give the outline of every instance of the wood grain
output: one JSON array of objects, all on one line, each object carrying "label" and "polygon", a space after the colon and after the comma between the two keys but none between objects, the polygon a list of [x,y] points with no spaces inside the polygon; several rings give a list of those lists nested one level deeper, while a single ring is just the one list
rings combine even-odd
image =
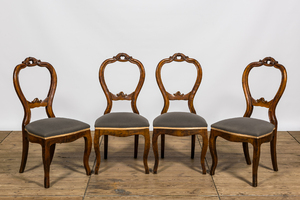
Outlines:
[{"label": "wood grain", "polygon": [[[269,145],[262,145],[261,159],[258,178],[260,186],[256,188],[251,187],[251,168],[244,161],[243,151],[239,143],[229,142],[221,138],[217,141],[219,160],[218,173],[212,177],[208,174],[202,175],[199,168],[199,161],[190,159],[189,138],[167,136],[166,151],[166,158],[161,161],[159,176],[152,174],[150,167],[150,174],[143,174],[142,154],[132,161],[132,137],[121,138],[113,137],[110,145],[109,160],[102,160],[100,175],[85,176],[82,160],[82,156],[84,148],[82,139],[71,143],[57,144],[56,152],[51,167],[51,188],[43,189],[43,167],[41,155],[41,145],[30,143],[28,162],[25,173],[18,173],[18,166],[20,158],[22,140],[20,131],[13,131],[0,145],[0,199],[47,199],[51,200],[66,199],[83,199],[87,200],[102,199],[206,199],[210,200],[249,199],[264,199],[268,200],[293,199],[300,199],[300,187],[299,183],[300,177],[300,144],[287,132],[278,131],[278,141],[277,148],[279,171],[275,173],[271,168],[271,162]],[[93,171],[95,167],[95,153],[91,152],[89,163]],[[200,143],[196,142],[195,156],[200,158]],[[149,158],[150,166],[154,165],[154,155],[150,149]],[[206,161],[207,168],[211,166],[211,157],[207,154]],[[99,146],[103,150],[103,141]],[[144,141],[140,140],[141,144],[143,145]]]}]

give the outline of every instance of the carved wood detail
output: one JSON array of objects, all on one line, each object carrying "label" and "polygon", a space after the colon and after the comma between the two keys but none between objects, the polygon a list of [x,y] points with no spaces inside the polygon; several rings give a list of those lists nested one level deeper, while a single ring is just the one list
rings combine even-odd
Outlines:
[{"label": "carved wood detail", "polygon": [[[112,102],[119,100],[131,100],[131,107],[134,113],[139,114],[136,104],[137,98],[142,87],[144,82],[145,76],[145,70],[143,64],[139,61],[124,53],[120,53],[112,58],[110,58],[105,60],[101,65],[99,71],[99,78],[100,84],[105,94],[107,101],[107,106],[104,114],[110,113],[112,108]],[[107,65],[118,61],[121,62],[129,62],[136,65],[139,69],[140,73],[140,78],[135,91],[130,94],[126,94],[122,91],[116,95],[111,93],[108,88],[105,81],[104,75],[104,71]],[[139,135],[143,135],[145,138],[145,144],[143,160],[145,169],[145,173],[147,174],[149,173],[148,162],[147,160],[150,147],[150,141],[149,128],[141,129],[115,129],[111,128],[107,129],[103,128],[104,129],[95,129],[94,140],[94,147],[96,155],[96,161],[95,174],[97,174],[100,166],[101,160],[100,153],[99,138],[104,134],[104,159],[108,158],[107,157],[108,147],[108,135],[112,136],[125,137],[135,135],[134,150],[134,158],[137,158],[138,151],[138,147]]]},{"label": "carved wood detail", "polygon": [[33,57],[29,57],[27,58],[23,61],[21,62],[27,66],[34,66],[42,64],[41,63],[41,61],[36,59]]},{"label": "carved wood detail", "polygon": [[[277,128],[277,121],[275,113],[275,109],[285,89],[287,80],[287,74],[286,70],[283,65],[279,64],[274,58],[270,57],[267,57],[257,62],[253,62],[248,65],[245,69],[244,71],[242,80],[243,88],[247,104],[247,108],[245,112],[244,117],[250,117],[253,111],[253,106],[260,106],[264,107],[269,108],[269,112],[268,113],[270,122],[276,126]],[[272,66],[275,68],[280,70],[282,78],[281,79],[281,83],[279,88],[274,98],[268,102],[263,97],[257,100],[254,100],[250,92],[249,84],[248,80],[250,71],[255,67],[262,67],[260,66],[265,66],[269,67]]]},{"label": "carved wood detail", "polygon": [[255,106],[259,106],[269,108],[271,103],[273,102],[271,101],[266,101],[263,97],[257,100],[253,99],[252,100],[252,104]]},{"label": "carved wood detail", "polygon": [[30,108],[43,107],[47,106],[47,104],[48,98],[44,99],[46,100],[41,100],[37,98],[36,97],[33,101],[29,102],[28,103],[28,104]]},{"label": "carved wood detail", "polygon": [[114,59],[114,60],[122,62],[126,62],[132,59],[132,56],[127,55],[129,54],[124,53],[120,53],[112,58]]},{"label": "carved wood detail", "polygon": [[184,55],[185,54],[179,53],[175,53],[174,55],[169,57],[169,60],[179,62],[186,61],[190,58],[189,57]]},{"label": "carved wood detail", "polygon": [[[143,65],[140,61],[133,58],[127,54],[125,53],[120,53],[118,54],[112,58],[106,59],[101,65],[99,71],[99,78],[100,84],[105,94],[107,101],[107,106],[105,111],[104,114],[110,113],[112,106],[112,101],[123,100],[129,100],[131,101],[131,105],[133,112],[138,114],[139,112],[136,105],[137,98],[142,87],[144,82],[145,76],[145,70]],[[140,72],[140,76],[139,81],[135,90],[135,91],[128,95],[121,92],[119,94],[115,95],[110,92],[106,84],[104,77],[104,73],[106,66],[113,63],[118,61],[121,62],[129,62],[138,66]]]},{"label": "carved wood detail", "polygon": [[[218,160],[216,146],[216,140],[219,136],[229,141],[237,142],[241,142],[243,146],[244,155],[247,164],[250,165],[251,163],[248,146],[250,142],[253,146],[253,153],[252,176],[252,186],[256,187],[258,182],[257,178],[260,155],[261,144],[263,143],[270,142],[271,158],[274,171],[278,171],[277,159],[276,152],[277,130],[277,125],[278,123],[276,118],[275,111],[277,105],[285,89],[287,80],[287,74],[286,70],[283,65],[279,64],[276,60],[270,57],[267,57],[262,60],[255,62],[250,63],[245,69],[243,74],[242,83],[247,105],[244,117],[251,117],[252,112],[254,106],[260,106],[268,108],[269,120],[275,127],[271,133],[267,133],[258,137],[250,137],[247,135],[233,133],[222,130],[212,128],[210,133],[209,144],[212,160],[212,164],[210,172],[211,175],[214,175]],[[257,100],[253,99],[250,92],[248,80],[249,74],[252,68],[262,66],[272,66],[277,69],[281,70],[281,83],[279,88],[274,98],[270,101],[266,101],[263,97]]]},{"label": "carved wood detail", "polygon": [[29,102],[33,104],[36,103],[41,103],[43,101],[38,99],[38,98],[36,98],[31,102]]},{"label": "carved wood detail", "polygon": [[113,101],[114,100],[131,100],[133,93],[132,93],[128,95],[129,94],[124,94],[124,93],[122,90],[121,92],[115,95],[111,93],[110,93]]},{"label": "carved wood detail", "polygon": [[260,61],[263,65],[268,66],[273,66],[277,64],[278,64],[278,60],[277,62],[274,58],[270,57],[267,57],[262,60],[259,60],[259,63]]},{"label": "carved wood detail", "polygon": [[[163,96],[164,100],[164,106],[161,112],[161,114],[167,113],[169,106],[171,100],[188,100],[188,105],[190,112],[196,114],[193,103],[194,97],[200,85],[202,77],[202,71],[201,66],[197,60],[188,57],[181,53],[175,53],[174,55],[160,61],[156,69],[156,79],[160,90]],[[161,74],[161,70],[165,63],[169,63],[174,61],[177,62],[185,62],[189,63],[194,64],[197,70],[197,77],[194,85],[191,91],[187,94],[183,94],[179,91],[173,94],[167,92],[163,84]],[[165,134],[169,135],[178,136],[191,136],[191,158],[194,158],[195,146],[195,135],[199,134],[202,136],[203,142],[201,157],[202,174],[206,174],[205,162],[204,162],[207,149],[208,145],[208,138],[207,129],[199,129],[191,130],[182,128],[166,129],[154,128],[153,129],[152,145],[155,158],[155,162],[153,172],[155,175],[157,172],[159,160],[158,149],[158,145],[157,141],[159,136],[161,136],[161,158],[164,158],[165,138]]]},{"label": "carved wood detail", "polygon": [[[188,100],[188,105],[190,112],[195,113],[196,113],[195,108],[194,110],[193,100],[196,93],[200,85],[202,77],[202,69],[200,64],[196,59],[190,58],[181,53],[175,53],[174,55],[160,61],[156,69],[156,79],[159,87],[164,99],[164,106],[161,113],[162,114],[167,112],[169,107],[169,101],[172,100]],[[185,95],[180,93],[179,91],[173,95],[167,92],[163,84],[161,74],[161,70],[163,66],[167,63],[174,62],[172,61],[179,62],[184,62],[184,61],[189,63],[194,64],[197,70],[197,77],[194,85],[191,91]]]},{"label": "carved wood detail", "polygon": [[[53,67],[50,63],[40,61],[32,57],[28,57],[20,64],[15,67],[13,75],[13,81],[16,92],[23,106],[25,112],[22,124],[22,132],[23,144],[22,157],[21,164],[19,172],[22,173],[24,172],[27,160],[28,154],[29,142],[41,144],[42,148],[42,152],[44,169],[44,187],[49,189],[50,185],[50,176],[49,178],[50,165],[54,155],[56,143],[63,143],[75,141],[79,138],[84,137],[85,141],[84,160],[83,158],[84,166],[87,175],[91,175],[91,171],[88,163],[92,145],[92,140],[91,136],[90,129],[85,129],[81,131],[76,132],[72,134],[47,138],[43,138],[30,134],[26,131],[25,126],[30,123],[31,117],[31,108],[42,107],[40,106],[46,107],[46,112],[49,118],[55,117],[54,112],[53,114],[52,104],[57,84],[57,76],[55,71]],[[51,79],[50,88],[46,98],[43,100],[36,98],[31,102],[26,99],[21,89],[19,79],[19,74],[21,70],[27,67],[34,67],[32,66],[46,67],[50,73]]]},{"label": "carved wood detail", "polygon": [[[22,126],[22,129],[30,122],[31,118],[31,111],[30,109],[43,106],[44,107],[46,107],[46,112],[48,117],[55,117],[52,107],[53,100],[57,84],[57,76],[55,71],[53,67],[50,63],[45,62],[41,62],[41,61],[33,57],[28,57],[20,64],[15,67],[13,75],[13,81],[16,92],[23,106],[25,114]],[[19,72],[27,67],[32,67],[34,66],[43,67],[47,68],[50,73],[51,78],[50,87],[46,98],[42,101],[37,98],[32,101],[31,102],[26,99],[21,89],[19,79]]]},{"label": "carved wood detail", "polygon": [[184,94],[180,93],[180,91],[179,91],[174,94],[173,95],[167,92],[166,92],[168,96],[169,100],[188,100],[189,98],[190,93]]},{"label": "carved wood detail", "polygon": [[180,96],[178,97],[183,97],[185,95],[179,91],[178,91],[172,95],[176,96],[174,97]]}]

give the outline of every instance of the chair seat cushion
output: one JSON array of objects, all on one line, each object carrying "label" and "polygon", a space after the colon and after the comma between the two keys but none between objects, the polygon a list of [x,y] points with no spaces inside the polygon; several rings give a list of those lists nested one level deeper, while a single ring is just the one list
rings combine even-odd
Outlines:
[{"label": "chair seat cushion", "polygon": [[25,129],[31,134],[39,136],[44,138],[57,136],[62,135],[69,134],[90,128],[89,124],[87,124],[83,122],[77,120],[65,118],[45,118],[47,119],[43,119],[32,122],[25,126]]},{"label": "chair seat cushion", "polygon": [[98,118],[95,122],[95,128],[130,128],[145,127],[149,127],[149,123],[147,119],[139,114],[126,112],[116,112],[114,113],[109,113],[102,116]]},{"label": "chair seat cushion", "polygon": [[205,119],[200,116],[199,115],[187,112],[167,112],[169,113],[165,113],[155,118],[153,122],[153,127],[156,128],[160,127],[161,128],[192,128],[207,127],[207,123],[206,123]]},{"label": "chair seat cushion", "polygon": [[270,122],[258,119],[245,117],[239,117],[237,118],[233,118],[220,121],[213,124],[210,126],[213,128],[221,130],[228,132],[245,135],[257,137],[270,133],[274,130],[275,126],[271,123]]}]

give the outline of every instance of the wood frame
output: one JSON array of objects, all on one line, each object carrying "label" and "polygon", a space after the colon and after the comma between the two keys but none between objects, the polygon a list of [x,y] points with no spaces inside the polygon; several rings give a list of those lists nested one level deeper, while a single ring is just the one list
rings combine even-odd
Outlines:
[{"label": "wood frame", "polygon": [[[112,58],[106,59],[101,65],[99,71],[99,78],[100,84],[105,94],[107,101],[107,106],[104,115],[110,112],[112,107],[113,101],[123,100],[127,100],[131,101],[131,107],[134,113],[139,114],[136,104],[137,98],[142,87],[145,79],[145,70],[143,64],[138,60],[133,58],[125,53],[120,53]],[[104,71],[107,65],[117,62],[129,62],[138,66],[140,72],[140,76],[138,84],[134,92],[130,94],[125,94],[122,91],[116,95],[110,92],[106,84],[104,76]],[[147,162],[150,146],[149,127],[143,127],[121,128],[99,128],[95,127],[94,143],[94,147],[96,155],[97,160],[95,170],[95,174],[98,174],[99,169],[101,160],[100,153],[99,140],[100,136],[104,135],[104,159],[107,159],[108,145],[108,135],[120,137],[135,136],[134,151],[134,158],[137,158],[138,151],[138,147],[139,135],[143,135],[145,139],[145,146],[143,158],[144,165],[146,174],[149,174],[148,162]]]},{"label": "wood frame", "polygon": [[[84,137],[85,143],[85,148],[83,161],[87,176],[91,174],[91,171],[88,163],[89,157],[91,150],[92,144],[92,140],[91,136],[90,129],[86,129],[78,132],[70,133],[66,135],[44,138],[28,133],[24,126],[30,123],[31,117],[31,109],[38,107],[45,107],[48,118],[54,118],[55,116],[52,108],[53,100],[57,84],[57,76],[55,70],[52,65],[46,62],[42,62],[32,57],[28,57],[20,64],[16,66],[13,75],[13,81],[16,92],[23,106],[24,110],[24,116],[22,124],[22,134],[23,142],[22,159],[20,168],[19,172],[23,173],[26,165],[28,154],[29,142],[41,144],[42,148],[42,153],[44,169],[44,187],[49,189],[50,185],[50,180],[49,176],[50,170],[50,165],[52,161],[54,155],[56,143],[66,143],[75,141],[79,138]],[[21,89],[19,81],[19,74],[21,70],[27,67],[34,67],[33,66],[46,67],[50,73],[51,77],[51,82],[49,91],[47,96],[44,100],[40,100],[37,98],[30,102],[26,99]]]},{"label": "wood frame", "polygon": [[[268,108],[268,113],[270,122],[275,126],[275,129],[270,133],[264,135],[260,137],[249,136],[245,135],[240,135],[236,133],[232,133],[216,129],[212,127],[209,140],[209,146],[212,158],[212,165],[210,173],[212,175],[214,175],[217,164],[218,163],[216,145],[216,138],[219,136],[229,141],[236,142],[242,142],[243,146],[244,155],[247,163],[249,166],[251,163],[248,147],[248,143],[252,143],[253,147],[252,183],[255,188],[257,185],[257,175],[258,167],[260,156],[260,150],[261,144],[266,142],[270,142],[271,155],[272,163],[274,171],[278,171],[277,159],[276,152],[277,130],[277,124],[278,124],[275,112],[276,107],[285,89],[287,80],[287,74],[286,70],[283,65],[279,64],[273,57],[267,57],[262,60],[255,62],[250,63],[245,69],[243,74],[242,81],[243,88],[247,104],[247,107],[245,112],[244,117],[251,117],[252,112],[254,106],[260,106]],[[271,101],[266,101],[263,97],[257,100],[253,99],[250,92],[248,80],[249,74],[251,70],[256,67],[260,67],[262,66],[273,67],[280,70],[282,76],[280,86],[275,96]]]},{"label": "wood frame", "polygon": [[[175,53],[174,55],[160,61],[157,67],[156,72],[156,77],[157,83],[162,94],[164,99],[164,106],[161,112],[161,114],[167,113],[169,106],[170,100],[188,100],[188,105],[190,112],[196,114],[196,112],[193,103],[194,97],[200,85],[202,78],[202,69],[200,63],[196,60],[185,55],[181,53]],[[174,94],[167,92],[163,84],[161,76],[161,70],[164,65],[173,61],[178,62],[185,62],[189,63],[194,64],[197,70],[197,77],[194,85],[191,91],[187,94],[183,94],[179,91]],[[165,134],[176,136],[192,136],[191,143],[191,158],[194,159],[195,143],[195,135],[201,135],[203,139],[203,145],[202,149],[201,158],[202,173],[206,175],[205,160],[205,156],[207,151],[208,145],[208,141],[207,128],[201,128],[197,127],[193,128],[187,128],[183,127],[179,128],[170,128],[153,127],[153,131],[152,144],[155,157],[155,161],[153,173],[157,174],[157,170],[159,162],[158,147],[157,140],[159,135],[161,135],[161,158],[164,158],[165,140]]]}]

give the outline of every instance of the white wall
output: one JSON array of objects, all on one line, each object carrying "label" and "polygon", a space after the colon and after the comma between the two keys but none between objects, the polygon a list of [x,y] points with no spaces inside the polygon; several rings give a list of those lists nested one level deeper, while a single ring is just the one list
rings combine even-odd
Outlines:
[{"label": "white wall", "polygon": [[[98,80],[99,65],[106,59],[110,58],[121,52],[125,52],[142,62],[146,70],[146,79],[137,103],[140,113],[151,122],[160,113],[163,106],[163,100],[155,80],[155,70],[159,61],[172,55],[177,52],[181,52],[190,57],[198,60],[202,66],[203,78],[194,102],[197,113],[205,118],[209,124],[225,118],[243,116],[245,109],[245,101],[241,83],[241,76],[246,65],[253,61],[257,61],[267,56],[272,56],[287,68],[288,82],[286,90],[276,110],[279,122],[279,130],[300,130],[300,122],[299,60],[300,48],[300,1],[292,0],[287,1],[255,0],[248,1],[234,0],[214,0],[210,1],[188,0],[151,0],[146,1],[136,0],[116,0],[104,1],[92,0],[84,1],[62,0],[51,1],[37,0],[1,0],[0,5],[0,95],[0,130],[20,130],[23,116],[23,109],[13,87],[12,76],[14,67],[29,56],[49,62],[55,67],[58,75],[58,86],[54,102],[54,109],[56,116],[70,117],[85,121],[93,127],[95,119],[103,114],[106,106],[106,100]],[[173,93],[178,90],[187,93],[194,77],[193,70],[189,65],[183,64],[188,69],[181,72],[176,64],[176,71],[168,67],[163,71],[164,79]],[[253,71],[251,82],[255,99],[265,95],[269,100],[277,89],[279,73],[272,74],[267,68],[262,76]],[[47,92],[38,93],[48,85],[48,74],[38,69],[24,72],[21,80],[26,87],[26,93],[30,100],[36,97],[43,98]],[[110,85],[115,93],[124,90],[129,94],[130,81],[136,81],[137,69],[131,68],[135,73],[124,71],[113,79],[112,70],[107,72]],[[171,110],[187,110],[187,104],[175,102]],[[267,113],[265,109],[255,110],[254,116],[266,119]],[[43,110],[35,110],[33,119],[41,118]],[[117,103],[113,110],[123,110],[124,104],[130,105],[126,103]],[[37,74],[42,76],[36,80],[26,77]],[[28,90],[30,80],[35,90]],[[118,64],[113,70],[122,70]],[[175,81],[176,87],[172,86],[171,81]],[[263,87],[263,83],[268,83],[267,88]],[[192,75],[185,75],[190,71]]]}]

